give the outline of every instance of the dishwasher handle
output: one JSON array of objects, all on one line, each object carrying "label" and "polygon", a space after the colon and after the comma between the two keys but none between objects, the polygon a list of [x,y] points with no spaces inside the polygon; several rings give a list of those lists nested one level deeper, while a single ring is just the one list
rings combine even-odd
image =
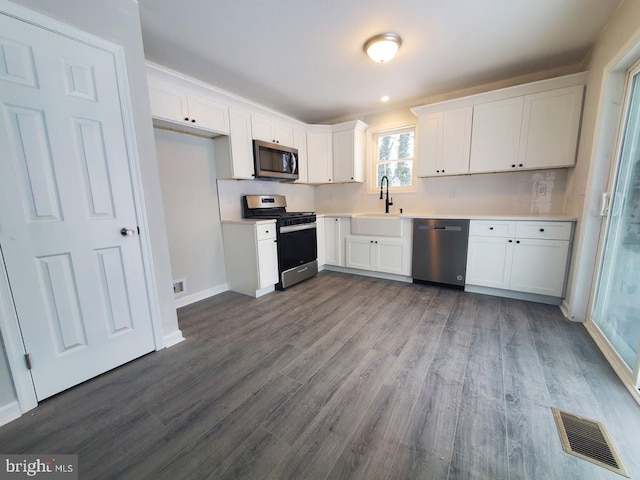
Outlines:
[{"label": "dishwasher handle", "polygon": [[455,231],[462,231],[462,227],[458,226],[446,225],[429,225],[419,224],[418,227],[419,230],[434,230]]}]

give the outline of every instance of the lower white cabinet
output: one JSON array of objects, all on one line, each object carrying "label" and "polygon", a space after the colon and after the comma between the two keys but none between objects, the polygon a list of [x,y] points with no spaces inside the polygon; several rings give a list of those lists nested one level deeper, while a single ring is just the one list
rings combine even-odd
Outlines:
[{"label": "lower white cabinet", "polygon": [[345,238],[350,232],[350,218],[346,217],[324,217],[324,250],[324,263],[329,265],[345,267]]},{"label": "lower white cabinet", "polygon": [[407,241],[397,238],[358,236],[346,236],[346,267],[402,275],[410,275],[410,265]]},{"label": "lower white cabinet", "polygon": [[227,278],[230,290],[256,297],[261,296],[274,290],[274,286],[279,281],[276,230],[275,221],[259,222],[245,221],[237,222],[223,223],[223,232]]},{"label": "lower white cabinet", "polygon": [[563,298],[572,227],[572,222],[493,221],[483,220],[477,221],[471,220],[470,225],[470,233],[468,247],[466,283],[472,285]]}]

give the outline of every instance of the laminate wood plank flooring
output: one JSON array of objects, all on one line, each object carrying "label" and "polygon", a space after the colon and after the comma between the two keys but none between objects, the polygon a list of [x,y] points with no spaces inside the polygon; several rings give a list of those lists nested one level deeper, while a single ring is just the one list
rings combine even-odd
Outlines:
[{"label": "laminate wood plank flooring", "polygon": [[640,409],[606,362],[582,325],[565,320],[557,307],[468,293],[443,287],[402,283],[333,272],[325,272],[290,289],[254,299],[229,291],[178,310],[185,341],[169,349],[154,352],[46,400],[14,422],[0,428],[0,453],[78,453],[81,479],[435,479],[616,479],[620,476],[562,452],[550,407],[555,406],[604,422],[633,478],[640,478]]}]

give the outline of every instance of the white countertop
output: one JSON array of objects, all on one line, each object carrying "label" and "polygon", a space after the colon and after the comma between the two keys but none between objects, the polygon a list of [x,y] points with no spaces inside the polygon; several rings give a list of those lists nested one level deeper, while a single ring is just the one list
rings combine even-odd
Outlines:
[{"label": "white countertop", "polygon": [[271,224],[275,223],[276,219],[252,219],[236,218],[234,219],[222,220],[221,223],[226,224],[257,224],[255,225],[264,224]]},{"label": "white countertop", "polygon": [[577,217],[572,217],[560,215],[490,215],[468,214],[414,213],[392,213],[386,214],[382,212],[371,212],[369,213],[317,213],[317,217],[345,217],[349,218],[367,216],[374,216],[381,217],[386,216],[413,219],[459,219],[484,220],[531,221],[577,221]]}]

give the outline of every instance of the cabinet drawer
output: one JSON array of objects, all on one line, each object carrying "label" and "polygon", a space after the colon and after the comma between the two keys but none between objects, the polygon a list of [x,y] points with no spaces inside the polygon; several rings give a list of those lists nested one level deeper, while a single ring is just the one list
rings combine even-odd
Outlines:
[{"label": "cabinet drawer", "polygon": [[270,224],[264,224],[256,226],[256,237],[258,241],[262,240],[271,239],[276,239],[276,226],[274,222]]},{"label": "cabinet drawer", "polygon": [[512,237],[515,233],[515,222],[511,221],[499,221],[477,220],[472,220],[470,223],[469,235],[497,237]]},{"label": "cabinet drawer", "polygon": [[572,222],[538,222],[522,221],[516,223],[516,232],[515,237],[521,238],[559,240],[570,240],[572,227]]}]

